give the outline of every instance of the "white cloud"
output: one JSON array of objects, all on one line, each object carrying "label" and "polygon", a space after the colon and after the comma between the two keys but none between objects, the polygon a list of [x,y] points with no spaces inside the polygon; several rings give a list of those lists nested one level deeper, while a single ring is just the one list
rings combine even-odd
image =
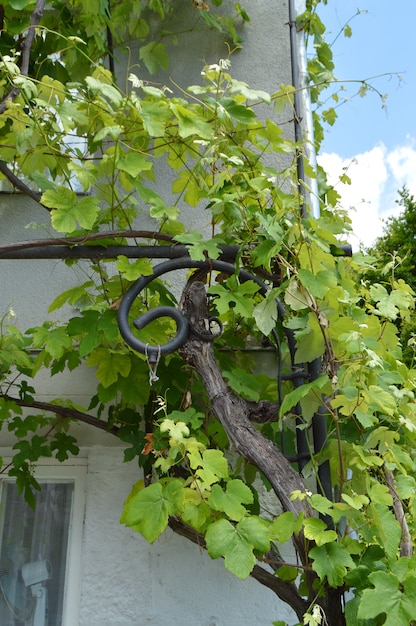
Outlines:
[{"label": "white cloud", "polygon": [[[415,141],[409,137],[406,145],[400,146],[388,151],[385,145],[381,143],[368,151],[346,159],[335,153],[323,153],[318,160],[327,173],[329,182],[334,185],[341,197],[340,205],[349,212],[352,222],[354,237],[350,237],[353,248],[358,248],[360,242],[365,246],[371,245],[382,232],[383,225],[381,221],[399,210],[396,203],[399,191],[405,184],[411,193],[416,194],[416,150]],[[341,183],[339,178],[344,172],[351,178],[351,185]]]}]

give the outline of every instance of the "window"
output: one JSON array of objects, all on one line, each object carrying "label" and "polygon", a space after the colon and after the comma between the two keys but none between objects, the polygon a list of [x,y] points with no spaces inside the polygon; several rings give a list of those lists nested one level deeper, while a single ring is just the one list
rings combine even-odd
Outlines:
[{"label": "window", "polygon": [[36,476],[41,486],[35,510],[28,506],[12,481],[6,480],[1,483],[0,523],[0,626],[71,626],[77,624],[77,608],[79,600],[80,562],[84,500],[84,468],[79,466],[69,468],[49,466],[37,469]]}]

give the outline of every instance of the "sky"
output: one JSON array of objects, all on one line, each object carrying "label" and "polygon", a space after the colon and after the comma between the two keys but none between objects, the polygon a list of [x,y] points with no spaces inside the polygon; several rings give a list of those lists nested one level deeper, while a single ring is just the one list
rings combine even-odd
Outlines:
[{"label": "sky", "polygon": [[[355,249],[372,244],[376,237],[382,234],[383,222],[389,215],[398,214],[401,208],[397,205],[398,191],[405,185],[416,197],[416,55],[415,48],[416,0],[401,0],[397,2],[390,0],[328,0],[327,6],[320,6],[319,13],[327,29],[327,39],[332,45],[336,76],[343,88],[337,108],[338,118],[334,126],[327,129],[319,160],[328,173],[330,181],[341,195],[343,208],[355,207],[350,212],[354,234],[350,241]],[[371,91],[363,98],[355,95],[362,80],[367,80],[376,91]],[[352,29],[352,37],[337,36],[348,21]],[[351,179],[351,186],[339,183],[339,177],[345,170]],[[384,107],[380,95],[387,94]],[[334,101],[329,100],[324,107],[335,105]]]}]

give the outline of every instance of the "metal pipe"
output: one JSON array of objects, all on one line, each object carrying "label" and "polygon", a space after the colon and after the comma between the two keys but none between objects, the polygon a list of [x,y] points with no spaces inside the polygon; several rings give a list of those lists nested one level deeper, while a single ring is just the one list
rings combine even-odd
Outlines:
[{"label": "metal pipe", "polygon": [[[317,174],[317,162],[315,144],[314,129],[309,84],[309,76],[307,68],[307,55],[304,31],[297,31],[296,43],[297,47],[297,57],[299,65],[298,74],[302,112],[303,129],[305,153],[312,168],[315,173],[315,177],[310,178],[308,182],[310,187],[309,200],[312,213],[315,218],[320,217],[320,209],[319,194]],[[302,14],[305,10],[305,0],[294,0],[296,14]]]},{"label": "metal pipe", "polygon": [[[309,92],[305,41],[303,32],[297,30],[296,16],[304,10],[304,0],[289,0],[289,16],[292,84],[295,89],[294,94],[294,122],[295,140],[302,143],[302,149],[297,151],[297,169],[300,193],[304,198],[308,197],[313,217],[319,217],[320,213],[318,186],[316,177],[307,180],[311,191],[305,187],[306,179],[303,149],[305,151],[310,164],[315,172],[317,171],[316,154],[314,146],[314,139],[312,113]],[[305,202],[302,206],[302,214],[306,214]]]},{"label": "metal pipe", "polygon": [[[296,20],[298,10],[304,9],[304,0],[289,0],[289,15],[290,37],[292,80],[294,90],[294,107],[295,111],[294,120],[295,139],[306,146],[306,138],[303,133],[302,122],[306,116],[306,128],[310,124],[309,133],[309,151],[315,157],[312,164],[316,164],[316,157],[313,142],[313,128],[310,104],[305,104],[309,97],[306,87],[307,82],[306,65],[306,54],[303,33],[298,34]],[[315,453],[321,451],[327,442],[327,427],[325,411],[321,408],[312,418],[312,429]],[[318,478],[323,491],[328,498],[332,499],[332,492],[329,463],[325,462],[318,468]],[[305,199],[307,192],[305,185],[305,171],[304,154],[298,149],[297,158],[298,188],[301,195]],[[297,438],[298,454],[306,453],[308,446],[305,430],[297,429]],[[320,373],[321,367],[320,358],[308,365],[310,380],[316,379]],[[313,215],[319,218],[319,210],[318,191],[316,186],[314,192],[309,197]],[[307,212],[304,201],[301,207],[301,213],[305,217]],[[302,461],[298,467],[302,470]],[[296,383],[301,385],[301,379]],[[300,67],[303,71],[302,78]],[[296,422],[301,422],[299,417]],[[304,93],[303,99],[300,93]]]},{"label": "metal pipe", "polygon": [[[302,117],[302,110],[300,94],[300,84],[298,58],[297,38],[296,15],[294,0],[289,0],[289,22],[290,42],[291,64],[292,84],[294,88],[294,126],[295,140],[298,144],[303,142],[303,131],[301,123]],[[298,148],[297,150],[297,172],[299,193],[303,199],[305,196],[305,189],[304,185],[305,175],[304,159]],[[306,215],[306,208],[304,200],[301,205],[301,213],[304,218]]]}]

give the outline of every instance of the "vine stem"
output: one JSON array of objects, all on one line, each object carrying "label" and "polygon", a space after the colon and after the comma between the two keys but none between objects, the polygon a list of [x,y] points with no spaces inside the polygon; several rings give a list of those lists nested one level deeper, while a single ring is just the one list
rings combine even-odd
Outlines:
[{"label": "vine stem", "polygon": [[[35,7],[31,15],[30,22],[26,37],[23,40],[21,47],[22,52],[20,69],[22,75],[27,76],[29,69],[30,55],[36,32],[36,28],[39,24],[41,20],[46,2],[46,0],[37,0]],[[21,91],[17,87],[13,87],[6,95],[0,103],[0,114],[4,113],[7,107],[7,103],[14,100]]]},{"label": "vine stem", "polygon": [[412,540],[406,518],[402,502],[397,492],[393,473],[387,470],[384,470],[385,480],[393,500],[393,511],[396,518],[400,525],[402,531],[402,535],[400,545],[400,555],[404,557],[411,557],[413,552],[412,545]]},{"label": "vine stem", "polygon": [[67,419],[71,419],[88,424],[111,434],[117,436],[118,432],[118,427],[109,427],[108,423],[93,416],[73,408],[34,400],[23,400],[3,394],[0,397],[2,397],[8,401],[12,402],[19,406],[31,409],[37,409],[55,414]]}]

